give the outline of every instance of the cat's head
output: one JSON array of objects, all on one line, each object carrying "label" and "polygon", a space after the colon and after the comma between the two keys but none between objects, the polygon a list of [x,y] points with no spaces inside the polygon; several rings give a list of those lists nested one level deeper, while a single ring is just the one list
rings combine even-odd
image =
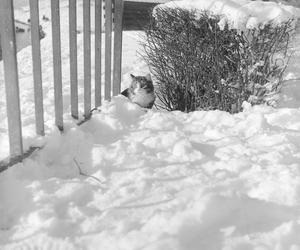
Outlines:
[{"label": "cat's head", "polygon": [[131,88],[134,89],[144,89],[148,92],[150,92],[154,90],[154,88],[152,80],[150,74],[148,74],[145,76],[135,76],[132,74],[130,74],[132,80],[131,84]]}]

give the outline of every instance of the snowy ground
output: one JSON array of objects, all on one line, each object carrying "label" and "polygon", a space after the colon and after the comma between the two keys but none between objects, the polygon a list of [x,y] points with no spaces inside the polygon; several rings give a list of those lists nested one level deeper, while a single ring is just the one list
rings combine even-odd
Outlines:
[{"label": "snowy ground", "polygon": [[[20,76],[20,82],[25,143],[26,148],[32,143],[45,145],[44,149],[33,154],[30,158],[0,174],[0,249],[90,249],[125,250],[300,250],[300,81],[295,79],[300,77],[300,29],[296,37],[293,48],[295,52],[288,69],[281,102],[278,109],[262,106],[250,107],[246,104],[244,112],[234,115],[219,111],[200,111],[191,113],[151,111],[146,112],[122,97],[118,97],[103,105],[101,113],[96,113],[90,121],[78,127],[66,113],[66,133],[60,134],[53,126],[53,98],[50,23],[44,22],[43,26],[48,35],[42,42],[43,60],[43,73],[47,137],[43,138],[34,138],[34,125],[30,47],[18,53]],[[147,70],[136,55],[137,39],[141,34],[136,32],[124,32],[123,87],[129,84],[128,73],[142,73]],[[63,48],[62,52],[65,112],[69,112],[69,77],[67,39],[67,1],[61,1]],[[8,155],[7,133],[5,116],[3,75],[1,66],[0,95],[0,156]],[[80,95],[82,101],[82,33],[78,36]],[[49,15],[47,2],[41,2],[41,14]],[[26,9],[19,12],[24,16]]]}]

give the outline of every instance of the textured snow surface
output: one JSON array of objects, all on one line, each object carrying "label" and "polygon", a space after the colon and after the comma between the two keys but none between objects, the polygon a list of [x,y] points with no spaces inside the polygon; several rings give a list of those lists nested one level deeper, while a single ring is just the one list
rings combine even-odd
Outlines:
[{"label": "textured snow surface", "polygon": [[[69,93],[68,14],[67,1],[61,1],[63,83],[65,111],[65,133],[61,134],[54,126],[51,32],[50,22],[42,23],[48,35],[42,42],[42,52],[46,127],[47,137],[37,139],[34,134],[34,118],[31,64],[31,48],[26,48],[19,53],[20,88],[25,142],[25,147],[32,145],[44,145],[43,149],[34,153],[30,157],[0,174],[0,249],[50,249],[75,250],[79,249],[106,250],[300,250],[300,98],[299,29],[292,49],[294,53],[285,78],[285,84],[278,109],[262,106],[251,107],[244,102],[244,112],[233,115],[219,111],[198,111],[187,114],[179,112],[145,111],[122,96],[114,97],[111,102],[104,102],[100,112],[95,111],[91,120],[78,127],[69,116]],[[123,88],[129,85],[129,73],[141,74],[148,70],[136,55],[137,41],[142,34],[137,32],[124,32]],[[1,65],[0,84],[0,157],[7,155],[8,151],[3,75]],[[79,67],[79,90],[81,103],[83,92],[82,47],[82,34],[78,34]],[[49,3],[41,1],[41,15],[50,16],[48,11]],[[24,16],[29,12],[25,9],[19,12]],[[77,29],[82,30],[81,21]]]},{"label": "textured snow surface", "polygon": [[261,27],[269,23],[279,24],[288,20],[300,17],[300,10],[294,7],[273,2],[269,2],[245,0],[209,0],[211,1],[203,0],[180,0],[168,2],[164,4],[158,5],[158,7],[167,8],[165,7],[174,8],[181,8],[189,10],[193,10],[208,11],[216,15],[221,15],[222,17],[219,24],[222,28],[224,25],[226,21],[231,28],[243,30],[246,28],[254,28]]},{"label": "textured snow surface", "polygon": [[245,112],[235,115],[217,111],[192,113],[145,111],[123,97],[116,97],[109,103],[104,104],[101,111],[94,114],[93,119],[81,126],[70,126],[63,135],[56,131],[50,136],[44,149],[0,175],[0,243],[3,249],[17,249],[27,245],[29,249],[124,249],[186,249],[271,249],[294,250],[300,248],[300,110],[287,108],[278,110],[265,107],[247,107]]}]

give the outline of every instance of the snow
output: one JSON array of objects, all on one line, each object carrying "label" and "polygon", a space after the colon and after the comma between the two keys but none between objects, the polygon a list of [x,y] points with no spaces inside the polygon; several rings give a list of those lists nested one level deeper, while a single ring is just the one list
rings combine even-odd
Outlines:
[{"label": "snow", "polygon": [[[300,92],[299,81],[300,35],[299,28],[292,49],[294,53],[287,70],[281,101],[277,109],[263,105],[251,107],[247,102],[243,104],[244,111],[234,115],[220,111],[199,111],[188,113],[145,110],[130,102],[123,96],[114,97],[111,102],[104,102],[100,112],[95,111],[91,120],[78,127],[69,115],[69,63],[67,30],[68,16],[67,1],[61,1],[62,27],[62,54],[65,115],[65,132],[61,133],[54,127],[51,44],[51,29],[49,21],[42,23],[47,35],[42,41],[42,52],[46,130],[46,138],[35,137],[34,130],[31,61],[31,47],[24,49],[18,55],[19,63],[22,115],[26,148],[30,145],[44,146],[22,162],[0,173],[0,249],[56,249],[155,250],[300,250],[300,98],[296,95]],[[142,74],[148,70],[136,54],[142,32],[124,32],[122,89],[128,86],[130,80],[129,73]],[[1,71],[0,78],[0,156],[6,156],[8,148],[5,109],[4,86]],[[82,50],[82,33],[78,37],[80,98],[81,102],[83,93]],[[48,15],[49,2],[41,1],[40,13]],[[19,12],[24,16],[28,12],[26,8]],[[82,22],[78,22],[80,31]]]},{"label": "snow", "polygon": [[288,21],[290,19],[297,19],[300,15],[300,10],[292,6],[270,2],[259,1],[243,0],[209,0],[211,1],[203,0],[177,0],[158,5],[156,8],[182,8],[187,10],[208,11],[215,15],[220,15],[221,19],[219,24],[222,29],[225,23],[228,23],[230,28],[242,30],[254,28],[259,28],[269,23],[278,24]]},{"label": "snow", "polygon": [[20,164],[2,173],[0,177],[1,225],[0,241],[4,249],[12,249],[24,246],[49,249],[212,249],[298,249],[300,245],[298,235],[300,231],[299,219],[300,185],[299,163],[300,155],[300,110],[285,108],[278,110],[268,107],[246,107],[245,112],[234,115],[219,111],[199,111],[189,114],[174,112],[145,111],[123,97],[114,97],[112,102],[103,104],[100,112],[95,113],[92,120],[79,127],[72,125],[65,134],[53,133],[44,148]]}]

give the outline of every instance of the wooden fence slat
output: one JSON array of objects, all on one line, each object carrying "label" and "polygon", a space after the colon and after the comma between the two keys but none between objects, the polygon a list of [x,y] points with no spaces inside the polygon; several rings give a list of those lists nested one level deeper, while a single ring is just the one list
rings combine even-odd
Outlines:
[{"label": "wooden fence slat", "polygon": [[115,1],[114,21],[115,19],[114,32],[114,54],[113,81],[113,95],[117,95],[120,93],[121,89],[121,77],[122,57],[122,40],[123,20],[123,0],[117,0],[118,1]]},{"label": "wooden fence slat", "polygon": [[77,5],[77,0],[69,0],[69,37],[70,65],[70,78],[71,100],[71,114],[73,118],[78,119],[78,74],[77,53],[77,16],[76,12],[77,10],[76,3]]},{"label": "wooden fence slat", "polygon": [[90,114],[91,106],[91,34],[90,30],[91,32],[90,24],[91,26],[90,17],[90,0],[84,0],[83,3],[83,25],[84,47],[84,114],[85,118],[89,118],[91,113]]},{"label": "wooden fence slat", "polygon": [[21,119],[20,109],[19,90],[18,72],[17,65],[16,49],[15,28],[14,22],[13,1],[9,0],[0,0],[0,26],[2,52],[2,56],[4,64],[5,90],[6,88],[6,102],[8,125],[9,136],[10,152],[11,157],[17,156],[23,154],[22,136]]},{"label": "wooden fence slat", "polygon": [[111,70],[112,40],[112,0],[105,0],[105,100],[111,100]]},{"label": "wooden fence slat", "polygon": [[63,129],[63,110],[62,87],[62,80],[61,57],[61,49],[60,26],[60,19],[59,0],[51,0],[51,8],[52,30],[52,37],[53,57],[53,61],[54,81],[54,85],[55,107],[55,123],[58,128],[62,131]]},{"label": "wooden fence slat", "polygon": [[31,35],[32,51],[33,69],[34,91],[35,108],[36,128],[36,133],[40,135],[44,135],[44,121],[43,98],[42,75],[41,62],[40,39],[39,16],[39,9],[38,0],[30,0],[30,11]]},{"label": "wooden fence slat", "polygon": [[101,75],[102,71],[101,70],[101,59],[102,39],[102,32],[101,34],[102,28],[102,0],[95,0],[95,107],[97,107],[101,105]]}]

